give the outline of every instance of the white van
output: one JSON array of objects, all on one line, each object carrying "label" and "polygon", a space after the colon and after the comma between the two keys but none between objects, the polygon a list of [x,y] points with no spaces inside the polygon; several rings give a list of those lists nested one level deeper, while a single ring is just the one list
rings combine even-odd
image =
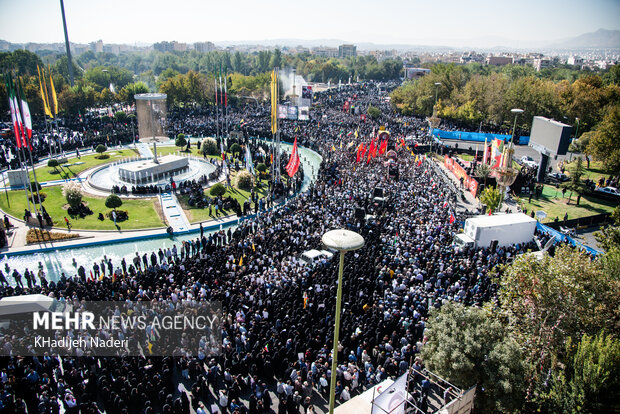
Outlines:
[{"label": "white van", "polygon": [[30,294],[28,295],[11,296],[0,299],[0,328],[6,328],[11,320],[17,320],[30,315],[35,312],[72,312],[72,306],[56,299],[42,294]]},{"label": "white van", "polygon": [[313,267],[317,264],[324,258],[329,261],[333,258],[333,253],[329,251],[325,250],[320,250],[312,249],[302,253],[300,257],[301,261],[306,263]]}]

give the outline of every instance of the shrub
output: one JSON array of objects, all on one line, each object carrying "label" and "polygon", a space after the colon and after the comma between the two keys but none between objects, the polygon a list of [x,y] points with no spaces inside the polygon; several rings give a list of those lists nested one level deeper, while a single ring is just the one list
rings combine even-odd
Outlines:
[{"label": "shrub", "polygon": [[108,208],[115,209],[123,205],[121,198],[114,194],[111,194],[106,198],[105,205]]},{"label": "shrub", "polygon": [[242,151],[242,149],[240,145],[236,143],[235,143],[231,145],[230,150],[231,153],[239,155]]},{"label": "shrub", "polygon": [[43,241],[58,241],[70,239],[79,237],[79,234],[75,233],[66,233],[50,232],[46,230],[36,229],[29,229],[26,236],[26,243],[28,244],[39,243]]},{"label": "shrub", "polygon": [[268,168],[266,164],[264,163],[259,163],[256,168],[261,174],[265,174],[266,173]]},{"label": "shrub", "polygon": [[57,168],[59,165],[59,164],[58,160],[52,158],[48,160],[47,166],[51,168],[54,168],[55,172],[57,172]]},{"label": "shrub", "polygon": [[219,153],[218,146],[216,140],[212,138],[206,138],[202,140],[201,144],[200,149],[203,154],[210,155],[218,155]]},{"label": "shrub", "polygon": [[121,111],[119,111],[114,114],[114,117],[117,122],[123,123],[127,122],[128,118],[128,116],[125,112]]},{"label": "shrub", "polygon": [[382,113],[380,109],[371,105],[370,105],[367,110],[368,115],[373,119],[376,119],[380,117]]},{"label": "shrub", "polygon": [[38,182],[32,181],[31,180],[29,189],[31,189],[33,193],[37,193],[42,189],[41,185]]},{"label": "shrub", "polygon": [[178,134],[176,139],[175,141],[175,145],[178,147],[183,147],[187,145],[187,141],[184,134],[180,133],[181,134]]},{"label": "shrub", "polygon": [[103,153],[107,151],[107,147],[105,145],[101,144],[99,144],[95,149],[96,152],[100,154],[98,158],[100,159],[104,159],[103,154]]},{"label": "shrub", "polygon": [[236,184],[239,189],[246,190],[248,191],[252,189],[254,182],[254,177],[247,170],[243,170],[238,173],[236,178],[237,184]]},{"label": "shrub", "polygon": [[83,195],[81,186],[76,182],[71,181],[66,183],[62,187],[62,193],[65,198],[70,206],[74,209],[78,209],[81,204]]},{"label": "shrub", "polygon": [[[122,210],[115,210],[116,214],[116,222],[120,222],[128,220],[128,211]],[[113,220],[112,212],[111,211],[107,213],[106,212],[106,217],[111,220]]]},{"label": "shrub", "polygon": [[215,197],[222,196],[226,193],[227,190],[226,190],[225,186],[220,183],[216,183],[216,184],[212,186],[209,192],[211,196]]}]

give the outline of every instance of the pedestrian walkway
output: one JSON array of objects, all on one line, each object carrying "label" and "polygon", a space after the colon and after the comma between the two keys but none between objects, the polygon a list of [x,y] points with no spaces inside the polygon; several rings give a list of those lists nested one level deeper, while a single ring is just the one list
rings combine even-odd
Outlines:
[{"label": "pedestrian walkway", "polygon": [[161,193],[161,199],[162,209],[168,225],[172,228],[175,233],[188,231],[190,229],[190,225],[175,195],[169,192]]},{"label": "pedestrian walkway", "polygon": [[137,143],[136,145],[136,149],[137,149],[141,157],[146,158],[153,158],[154,156],[149,145],[145,143]]}]

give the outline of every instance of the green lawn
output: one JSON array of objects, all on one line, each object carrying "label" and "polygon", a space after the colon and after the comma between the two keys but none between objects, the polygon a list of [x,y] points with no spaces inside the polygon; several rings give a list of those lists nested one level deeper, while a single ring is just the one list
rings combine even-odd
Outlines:
[{"label": "green lawn", "polygon": [[[194,223],[211,220],[215,218],[214,214],[210,217],[208,208],[204,209],[196,208],[188,206],[187,203],[188,195],[179,195],[178,198],[190,223]],[[222,197],[226,198],[230,195],[239,202],[241,206],[250,196],[250,191],[241,190],[236,187],[232,189],[228,189],[227,193]],[[261,180],[261,188],[258,192],[259,198],[263,197],[267,194],[268,186],[268,180]],[[224,210],[225,215],[235,214],[233,210]],[[210,198],[209,189],[205,189],[205,195]],[[251,208],[253,209],[255,203],[251,203]],[[233,174],[233,184],[234,182],[234,172]]]},{"label": "green lawn", "polygon": [[566,197],[563,198],[561,189],[556,190],[555,186],[549,185],[544,185],[543,194],[539,199],[532,198],[532,202],[528,203],[528,197],[522,197],[517,200],[522,209],[527,208],[529,214],[532,209],[535,211],[541,210],[548,214],[544,222],[552,222],[557,216],[561,221],[566,213],[568,213],[568,219],[572,219],[582,217],[604,213],[613,211],[618,203],[616,203],[587,196],[581,197],[579,207],[575,205],[577,195],[574,193],[569,205],[568,198],[570,192],[566,191]]},{"label": "green lawn", "polygon": [[[602,175],[606,180],[610,175],[604,170],[601,162],[595,161],[590,161],[590,169],[586,168],[581,180],[590,179],[596,183],[597,183]],[[565,163],[564,165],[566,169],[566,174],[570,176],[569,163]],[[585,158],[583,162],[584,168],[587,164]],[[573,157],[573,162],[575,161],[575,157]]]},{"label": "green lawn", "polygon": [[[100,159],[96,158],[100,154],[85,155],[79,159],[76,157],[68,159],[67,164],[82,163],[84,164],[74,165],[67,167],[58,166],[57,171],[45,165],[36,169],[37,179],[40,182],[45,182],[76,177],[81,172],[99,165],[108,163],[130,157],[134,157],[138,154],[134,150],[130,149],[116,150],[112,149],[106,152],[110,157],[106,159]],[[33,180],[33,175],[30,171],[30,179]]]},{"label": "green lawn", "polygon": [[[94,213],[82,219],[69,217],[65,208],[66,200],[62,195],[61,186],[46,187],[42,191],[47,197],[43,205],[52,218],[56,227],[65,227],[64,217],[67,216],[75,229],[90,230],[116,230],[113,221],[106,218],[103,222],[97,219],[100,212],[105,214],[111,210],[105,207],[105,198],[86,196],[82,199]],[[128,211],[129,219],[118,224],[124,230],[163,227],[163,222],[155,207],[160,204],[156,198],[144,200],[123,199],[123,205],[118,209]],[[24,210],[27,206],[24,190],[8,191],[11,208],[8,207],[6,196],[0,193],[0,208],[18,218],[23,218]]]}]

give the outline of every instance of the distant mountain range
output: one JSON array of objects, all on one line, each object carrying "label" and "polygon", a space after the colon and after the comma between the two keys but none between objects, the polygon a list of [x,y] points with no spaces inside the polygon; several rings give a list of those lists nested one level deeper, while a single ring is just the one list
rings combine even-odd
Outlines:
[{"label": "distant mountain range", "polygon": [[[335,48],[343,44],[356,44],[358,51],[385,50],[414,51],[429,52],[447,52],[457,50],[476,50],[480,52],[493,51],[499,52],[516,51],[555,51],[559,50],[572,51],[580,51],[588,49],[620,49],[620,30],[612,30],[600,29],[595,32],[583,34],[576,37],[554,41],[542,40],[535,41],[505,38],[496,36],[489,36],[470,39],[439,39],[430,44],[382,44],[367,42],[354,42],[338,39],[327,38],[319,39],[297,39],[285,38],[254,40],[229,41],[215,42],[218,47],[241,46],[287,47],[292,48],[300,46],[308,48],[321,46]],[[15,44],[0,39],[0,51],[8,51],[22,48],[29,44]],[[50,50],[63,51],[64,47],[63,43],[50,44]],[[127,46],[134,48],[146,47],[149,43],[142,43]],[[39,44],[37,50],[44,50],[47,45]]]},{"label": "distant mountain range", "polygon": [[553,41],[543,40],[538,41],[518,40],[495,36],[481,37],[470,39],[440,39],[436,45],[410,44],[380,44],[368,42],[352,42],[339,39],[292,39],[286,38],[255,40],[247,40],[215,42],[216,46],[225,47],[239,45],[260,45],[270,47],[295,47],[300,46],[309,48],[318,46],[335,47],[344,44],[355,44],[360,51],[377,50],[390,50],[394,49],[403,51],[414,50],[433,50],[478,49],[482,48],[492,50],[529,49],[565,49],[569,50],[594,49],[620,49],[620,30],[612,30],[600,29],[595,32],[583,34],[577,37]]},{"label": "distant mountain range", "polygon": [[613,30],[599,29],[598,31],[581,35],[576,37],[559,41],[550,45],[550,47],[570,49],[574,49],[595,48],[599,49],[612,48],[620,48],[620,30]]}]

